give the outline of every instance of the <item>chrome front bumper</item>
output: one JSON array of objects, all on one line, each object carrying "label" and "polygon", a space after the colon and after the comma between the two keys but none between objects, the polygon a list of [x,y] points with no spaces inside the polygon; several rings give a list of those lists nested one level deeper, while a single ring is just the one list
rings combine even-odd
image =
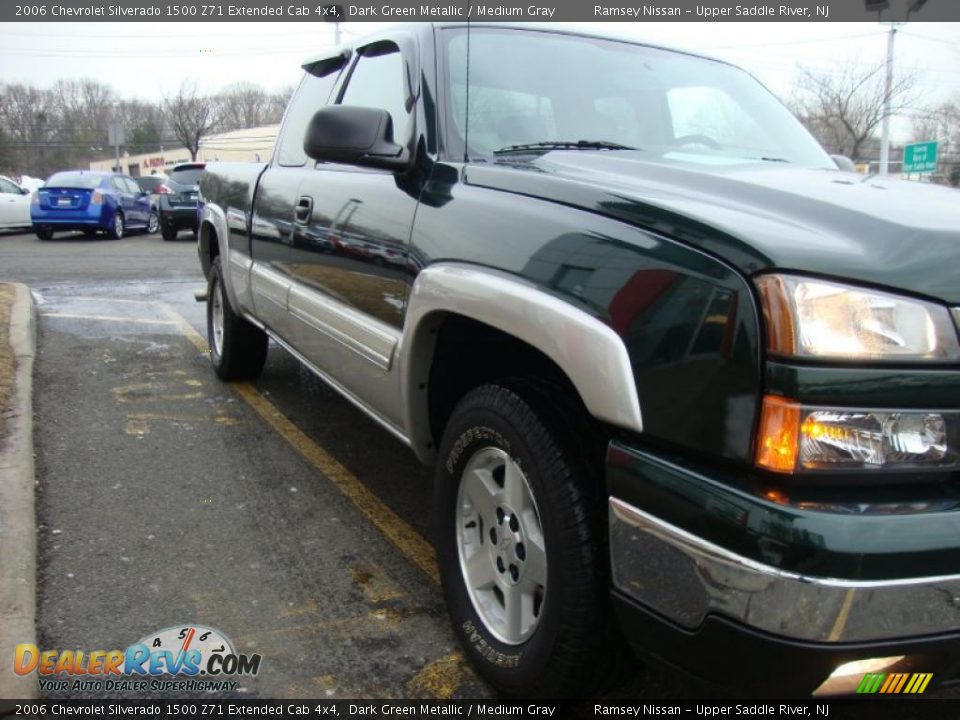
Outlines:
[{"label": "chrome front bumper", "polygon": [[698,628],[709,614],[721,615],[761,631],[798,640],[841,643],[913,638],[960,629],[960,575],[890,580],[862,581],[806,576],[774,568],[736,554],[663,521],[616,498],[609,499],[610,546],[614,588],[676,624],[691,630]]}]

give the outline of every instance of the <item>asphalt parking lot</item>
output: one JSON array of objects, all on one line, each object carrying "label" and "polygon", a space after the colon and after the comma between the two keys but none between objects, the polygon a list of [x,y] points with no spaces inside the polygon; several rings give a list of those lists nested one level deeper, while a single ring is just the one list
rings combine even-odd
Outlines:
[{"label": "asphalt parking lot", "polygon": [[429,475],[406,450],[308,374],[284,351],[273,347],[261,385],[228,387],[214,378],[206,355],[204,307],[192,295],[203,283],[190,234],[171,244],[155,236],[132,236],[121,241],[72,239],[42,243],[28,235],[0,237],[0,266],[6,279],[29,283],[37,305],[38,330],[35,401],[38,532],[38,645],[50,648],[120,649],[157,630],[190,623],[215,628],[230,638],[239,652],[262,654],[261,673],[240,683],[234,693],[265,697],[487,697],[490,691],[464,666],[447,624],[429,543]]}]

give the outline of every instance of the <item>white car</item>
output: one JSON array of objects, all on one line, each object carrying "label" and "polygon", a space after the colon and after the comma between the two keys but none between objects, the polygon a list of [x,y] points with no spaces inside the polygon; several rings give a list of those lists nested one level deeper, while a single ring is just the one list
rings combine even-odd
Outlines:
[{"label": "white car", "polygon": [[30,203],[31,195],[29,190],[20,187],[17,183],[6,177],[0,176],[0,229],[31,227]]}]

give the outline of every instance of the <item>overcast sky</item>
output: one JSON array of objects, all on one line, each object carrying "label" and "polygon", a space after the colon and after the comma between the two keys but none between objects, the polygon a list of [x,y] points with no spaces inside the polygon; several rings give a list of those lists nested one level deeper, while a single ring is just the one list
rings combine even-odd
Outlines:
[{"label": "overcast sky", "polygon": [[[24,82],[47,86],[62,78],[92,77],[111,85],[122,96],[153,100],[176,89],[184,78],[195,78],[204,90],[213,91],[238,80],[251,81],[272,89],[298,81],[302,59],[333,44],[333,25],[318,22],[308,23],[83,23],[0,23],[0,82]],[[846,63],[870,68],[884,62],[887,26],[871,23],[686,23],[585,23],[569,24],[695,51],[728,60],[751,71],[779,95],[787,94],[793,85],[798,65],[833,72]],[[920,87],[931,104],[960,94],[960,23],[912,23],[898,29],[896,48],[897,66],[918,69]],[[380,25],[373,23],[346,23],[341,26],[347,38],[369,33]]]}]

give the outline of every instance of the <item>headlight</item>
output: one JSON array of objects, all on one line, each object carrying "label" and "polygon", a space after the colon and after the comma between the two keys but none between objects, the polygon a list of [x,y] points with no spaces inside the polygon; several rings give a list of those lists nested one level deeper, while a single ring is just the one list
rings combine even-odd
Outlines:
[{"label": "headlight", "polygon": [[960,359],[960,344],[948,309],[943,306],[873,290],[816,279],[774,274],[760,276],[756,280],[766,324],[769,352],[782,356],[848,360],[919,361],[947,362]]},{"label": "headlight", "polygon": [[806,407],[781,397],[766,395],[763,400],[756,458],[757,465],[774,471],[791,473],[806,470],[896,469],[942,468],[957,465],[960,456],[950,445],[947,438],[956,437],[958,418],[956,413],[904,410],[891,411],[838,409]]}]

